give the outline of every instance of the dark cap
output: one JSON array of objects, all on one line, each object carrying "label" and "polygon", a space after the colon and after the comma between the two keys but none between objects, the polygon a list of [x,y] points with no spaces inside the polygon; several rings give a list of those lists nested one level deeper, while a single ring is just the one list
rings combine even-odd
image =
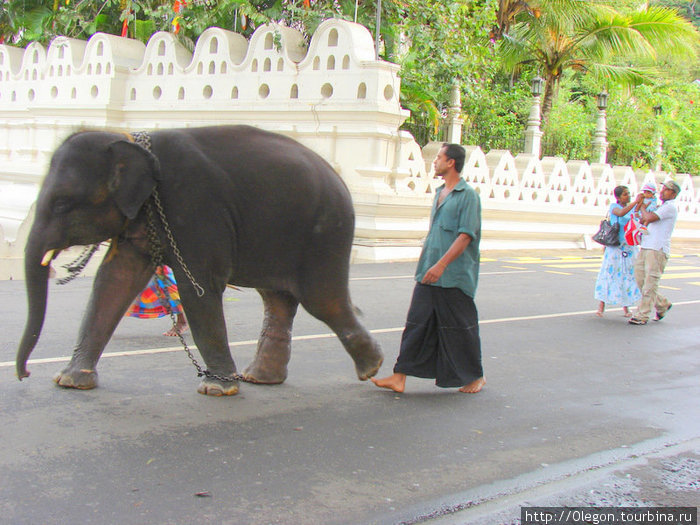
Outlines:
[{"label": "dark cap", "polygon": [[667,188],[673,190],[676,195],[680,193],[681,189],[679,185],[675,181],[671,179],[668,179],[663,182],[663,186]]}]

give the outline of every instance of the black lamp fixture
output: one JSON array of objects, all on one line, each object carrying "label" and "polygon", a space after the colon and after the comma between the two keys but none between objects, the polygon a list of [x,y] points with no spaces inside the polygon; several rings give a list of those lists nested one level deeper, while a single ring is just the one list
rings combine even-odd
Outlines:
[{"label": "black lamp fixture", "polygon": [[653,110],[656,117],[660,116],[662,112],[662,105],[660,104],[653,107]]},{"label": "black lamp fixture", "polygon": [[604,110],[607,108],[608,100],[608,93],[606,92],[602,92],[597,95],[597,106],[599,110]]},{"label": "black lamp fixture", "polygon": [[544,85],[544,81],[545,80],[538,76],[534,78],[533,77],[531,89],[532,90],[532,94],[534,97],[538,97],[542,94]]}]

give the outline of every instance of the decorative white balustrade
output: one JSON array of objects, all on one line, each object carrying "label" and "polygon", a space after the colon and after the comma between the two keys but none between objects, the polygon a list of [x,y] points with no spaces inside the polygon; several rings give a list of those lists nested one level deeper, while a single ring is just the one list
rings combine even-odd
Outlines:
[{"label": "decorative white balustrade", "polygon": [[[356,258],[378,260],[415,257],[427,227],[429,208],[438,181],[431,177],[431,164],[440,144],[430,144],[421,150],[410,135],[398,129],[408,115],[399,104],[400,83],[397,65],[375,60],[373,39],[363,26],[338,20],[328,20],[321,24],[306,48],[300,32],[273,24],[258,28],[248,42],[239,34],[213,27],[202,33],[192,54],[169,33],[155,33],[146,46],[138,41],[97,33],[87,42],[59,36],[47,48],[35,43],[23,50],[0,44],[0,277],[19,276],[24,242],[32,217],[31,208],[52,152],[67,135],[82,128],[106,128],[126,131],[223,124],[250,124],[289,135],[317,151],[332,164],[350,188],[357,209]],[[629,168],[523,155],[514,158],[508,151],[494,150],[485,155],[478,147],[470,146],[463,176],[480,192],[485,213],[485,247],[516,244],[498,241],[498,232],[530,232],[521,212],[590,217],[590,230],[595,230],[596,218],[604,213],[616,184],[626,184],[634,193],[645,181],[663,179],[663,174],[636,174]],[[682,220],[700,223],[700,191],[690,176],[677,177],[684,190],[679,199]],[[588,229],[577,227],[570,238],[552,246],[580,246]],[[498,211],[503,215],[490,220],[489,213]],[[697,231],[689,231],[689,238],[699,238]],[[535,232],[546,227],[532,223]]]}]

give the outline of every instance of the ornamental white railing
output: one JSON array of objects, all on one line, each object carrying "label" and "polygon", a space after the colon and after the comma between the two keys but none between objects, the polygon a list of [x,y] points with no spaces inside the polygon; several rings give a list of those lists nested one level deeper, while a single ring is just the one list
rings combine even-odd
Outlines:
[{"label": "ornamental white railing", "polygon": [[[355,244],[366,248],[366,258],[377,260],[414,256],[427,227],[428,209],[438,182],[431,175],[431,164],[439,145],[431,144],[421,149],[410,134],[398,129],[409,113],[400,106],[399,66],[375,59],[373,39],[365,27],[340,20],[327,20],[318,27],[307,47],[298,31],[275,25],[260,26],[248,41],[238,34],[212,27],[201,35],[192,54],[169,33],[156,33],[148,43],[97,33],[86,42],[58,36],[47,49],[35,42],[24,49],[0,44],[0,258],[20,260],[32,215],[30,211],[53,150],[69,134],[81,128],[133,130],[244,123],[287,134],[315,150],[330,162],[352,190],[358,218]],[[468,160],[463,175],[480,192],[484,210],[492,210],[599,216],[611,201],[614,185],[627,184],[634,193],[644,181],[661,181],[665,173],[635,173],[631,168],[521,155],[514,157],[507,151],[493,150],[485,154],[477,147],[468,146]],[[700,189],[689,175],[678,175],[683,191],[678,200],[682,219],[700,222]]]}]

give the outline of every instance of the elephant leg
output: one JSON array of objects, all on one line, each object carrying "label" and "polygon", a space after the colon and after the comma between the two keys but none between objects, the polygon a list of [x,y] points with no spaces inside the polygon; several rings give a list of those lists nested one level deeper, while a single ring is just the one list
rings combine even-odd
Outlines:
[{"label": "elephant leg", "polygon": [[[226,396],[238,394],[239,388],[239,381],[231,379],[236,372],[236,367],[230,351],[222,303],[222,291],[207,289],[202,297],[198,297],[187,281],[185,276],[180,276],[175,273],[182,302],[194,341],[211,376],[204,377],[198,386],[197,391],[202,394],[213,396]],[[217,376],[221,379],[212,376]]]},{"label": "elephant leg", "polygon": [[376,375],[383,361],[383,356],[380,346],[358,320],[351,304],[347,290],[337,294],[333,294],[326,290],[321,289],[324,293],[315,293],[310,297],[302,300],[302,305],[313,315],[328,325],[336,334],[354,361],[358,378],[364,381]]},{"label": "elephant leg", "polygon": [[298,302],[290,293],[259,289],[258,291],[263,299],[265,316],[254,361],[246,368],[243,374],[246,380],[256,383],[273,384],[283,383],[287,376],[287,365],[289,361],[291,352],[291,341],[293,320],[297,310]]},{"label": "elephant leg", "polygon": [[153,267],[148,259],[136,251],[131,244],[126,243],[119,246],[117,253],[113,253],[114,247],[109,250],[97,272],[88,304],[79,332],[79,336],[70,364],[53,378],[56,384],[65,388],[91,389],[97,387],[97,378],[96,365],[105,347],[130,304],[137,295],[145,287],[153,272]]}]

